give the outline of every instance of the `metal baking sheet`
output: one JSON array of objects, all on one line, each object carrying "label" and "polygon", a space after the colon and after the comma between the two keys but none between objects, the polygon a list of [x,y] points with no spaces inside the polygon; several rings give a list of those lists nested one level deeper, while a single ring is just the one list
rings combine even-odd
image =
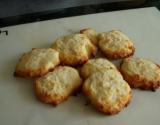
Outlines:
[{"label": "metal baking sheet", "polygon": [[[95,14],[65,18],[33,23],[9,27],[0,28],[0,99],[0,125],[47,125],[51,124],[56,125],[110,125],[152,125],[150,124],[159,125],[160,123],[159,115],[160,117],[160,88],[155,92],[136,89],[132,89],[133,95],[130,105],[126,106],[118,115],[107,116],[95,110],[91,103],[89,106],[84,105],[88,99],[80,94],[76,96],[70,96],[67,101],[60,104],[56,107],[50,104],[46,104],[36,99],[34,92],[34,79],[28,78],[15,78],[13,75],[16,66],[23,53],[29,52],[33,48],[46,48],[51,46],[58,37],[75,33],[76,33],[85,28],[91,28],[100,33],[105,31],[109,31],[115,29],[121,30],[125,34],[130,37],[135,46],[136,51],[133,57],[135,58],[139,57],[145,59],[149,59],[160,65],[160,49],[159,51],[160,43],[160,12],[156,8],[152,7],[153,8],[146,8],[111,12]],[[122,59],[118,60],[110,60],[119,67]],[[97,57],[104,57],[99,50]]]}]

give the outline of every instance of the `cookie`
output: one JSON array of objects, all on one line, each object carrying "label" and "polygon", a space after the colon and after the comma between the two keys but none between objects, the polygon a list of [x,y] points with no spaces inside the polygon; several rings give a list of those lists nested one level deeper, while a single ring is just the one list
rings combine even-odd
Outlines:
[{"label": "cookie", "polygon": [[135,51],[134,45],[130,39],[131,38],[129,38],[124,34],[120,31],[118,30],[112,30],[112,31],[101,33],[99,35],[99,39],[100,39],[99,43],[99,47],[102,53],[108,58],[116,59],[120,59],[126,57],[130,55],[133,55]]},{"label": "cookie", "polygon": [[35,81],[34,88],[36,96],[40,101],[47,103],[51,103],[55,106],[56,106],[60,103],[66,100],[68,97],[69,96],[76,93],[76,92],[80,90],[83,82],[82,77],[81,79],[77,70],[73,68],[65,66],[57,66],[54,71],[49,73],[46,75],[42,77],[36,79]]},{"label": "cookie", "polygon": [[140,88],[146,90],[151,90],[156,91],[156,90],[160,85],[160,67],[155,63],[148,59],[147,60],[138,58],[137,59],[130,57],[126,58],[124,58],[121,65],[121,69],[120,70],[124,78],[128,83],[131,87],[136,88]]},{"label": "cookie", "polygon": [[98,46],[99,40],[98,34],[97,31],[93,30],[89,28],[90,29],[85,29],[80,31],[80,33],[85,35],[89,38],[91,42],[97,46]]},{"label": "cookie", "polygon": [[116,65],[109,61],[105,58],[100,58],[96,59],[93,59],[89,60],[82,66],[81,71],[81,76],[83,79],[87,79],[91,74],[97,71],[109,69],[117,69],[118,70]]},{"label": "cookie", "polygon": [[75,34],[71,35],[63,36],[56,40],[54,44],[53,43],[52,48],[58,51],[59,51],[59,53],[61,65],[66,65],[74,67],[76,67],[83,64],[88,60],[92,58],[96,55],[97,51],[97,47],[93,44],[91,42],[85,35],[81,34]]},{"label": "cookie", "polygon": [[87,79],[84,83],[82,89],[82,91],[83,95],[89,98],[90,98],[91,102],[96,109],[101,112],[107,115],[110,115],[117,114],[121,111],[123,107],[127,106],[131,101],[132,96],[132,92],[129,85],[124,81],[122,75],[115,69],[110,69],[108,70],[102,70],[94,73],[90,76]]},{"label": "cookie", "polygon": [[59,56],[59,52],[55,50],[50,48],[44,49],[39,49],[35,48],[30,51],[30,52],[23,54],[22,58],[20,59],[20,63],[18,63],[15,69],[14,76],[17,77],[32,77],[32,78],[36,77],[40,77],[47,74],[49,72],[54,70],[54,67],[60,64]]}]

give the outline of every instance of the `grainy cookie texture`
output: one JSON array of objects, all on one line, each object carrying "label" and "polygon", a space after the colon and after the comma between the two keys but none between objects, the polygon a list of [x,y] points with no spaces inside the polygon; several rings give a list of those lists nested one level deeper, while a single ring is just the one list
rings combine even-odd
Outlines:
[{"label": "grainy cookie texture", "polygon": [[91,42],[85,35],[81,34],[75,34],[71,35],[63,36],[56,40],[54,44],[53,43],[52,48],[60,52],[60,57],[61,65],[67,65],[71,66],[76,67],[83,64],[88,60],[92,58],[96,55],[97,51],[97,47],[93,44]]},{"label": "grainy cookie texture", "polygon": [[131,38],[129,38],[124,34],[120,31],[118,30],[112,30],[112,31],[101,33],[99,35],[99,39],[100,39],[99,43],[99,47],[102,52],[107,58],[120,59],[126,57],[130,55],[133,55],[135,51],[134,45],[130,39]]},{"label": "grainy cookie texture", "polygon": [[81,76],[83,79],[87,79],[91,74],[97,71],[99,71],[109,69],[117,69],[118,70],[117,66],[111,62],[109,61],[105,58],[99,58],[97,59],[93,59],[89,60],[82,66],[81,71]]},{"label": "grainy cookie texture", "polygon": [[82,91],[83,95],[91,99],[91,102],[97,110],[107,115],[111,115],[119,113],[122,109],[123,107],[128,105],[131,101],[132,96],[132,92],[129,85],[124,81],[122,75],[115,69],[110,69],[108,70],[102,70],[94,73],[90,76],[88,78],[84,83],[82,89]]},{"label": "grainy cookie texture", "polygon": [[17,77],[38,77],[42,76],[46,74],[50,71],[53,71],[55,66],[59,65],[60,63],[59,56],[59,52],[55,50],[50,48],[44,49],[39,49],[35,48],[30,51],[30,52],[23,54],[22,58],[20,59],[20,63],[18,63],[15,69],[14,76]]},{"label": "grainy cookie texture", "polygon": [[90,29],[85,29],[80,31],[80,33],[86,35],[91,41],[91,42],[97,46],[98,46],[99,40],[98,34],[97,31],[94,30],[89,28]]},{"label": "grainy cookie texture", "polygon": [[34,87],[35,93],[38,99],[46,103],[51,103],[55,106],[56,106],[60,103],[66,100],[68,97],[69,96],[76,93],[76,92],[80,90],[83,83],[82,77],[81,79],[77,70],[73,68],[65,66],[57,66],[54,71],[49,73],[46,75],[42,77],[36,79],[35,82]]},{"label": "grainy cookie texture", "polygon": [[156,90],[160,85],[160,67],[155,63],[148,59],[147,60],[138,58],[137,59],[130,57],[126,58],[124,58],[121,65],[121,69],[120,70],[124,78],[128,83],[131,87],[136,88],[140,88],[146,90],[151,90],[156,91]]}]

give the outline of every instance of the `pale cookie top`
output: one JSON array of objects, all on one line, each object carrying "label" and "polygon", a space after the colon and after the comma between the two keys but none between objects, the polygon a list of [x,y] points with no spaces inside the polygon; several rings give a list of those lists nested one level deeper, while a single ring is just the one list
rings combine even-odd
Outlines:
[{"label": "pale cookie top", "polygon": [[129,38],[124,34],[120,31],[118,30],[112,30],[112,31],[100,33],[99,36],[100,41],[99,42],[99,47],[103,50],[109,50],[115,52],[115,51],[119,51],[123,49],[130,49],[128,48],[135,45],[131,42],[130,38]]},{"label": "pale cookie top", "polygon": [[81,76],[85,79],[89,77],[90,75],[96,71],[104,70],[109,69],[117,69],[116,65],[109,61],[105,58],[101,58],[97,59],[93,59],[89,60],[82,66],[81,71]]},{"label": "pale cookie top", "polygon": [[58,51],[59,51],[60,55],[60,60],[62,65],[66,64],[69,65],[73,66],[77,65],[86,61],[90,58],[96,54],[97,50],[96,46],[91,43],[91,42],[85,35],[81,34],[75,34],[71,35],[63,36],[56,40],[54,44],[53,43],[52,48]]},{"label": "pale cookie top", "polygon": [[60,63],[59,58],[59,52],[55,50],[50,48],[44,49],[39,49],[35,48],[30,51],[30,52],[23,54],[22,58],[20,59],[20,63],[18,63],[16,69],[15,74],[19,76],[28,77],[26,76],[33,77],[38,77],[46,74],[50,70],[54,69],[54,67]]},{"label": "pale cookie top", "polygon": [[[83,86],[84,89],[85,87],[85,91],[88,91],[90,98],[96,100],[94,101],[98,101],[99,103],[111,105],[114,107],[112,108],[119,106],[116,104],[120,102],[118,101],[125,96],[128,96],[131,90],[128,84],[123,79],[121,75],[118,71],[114,69],[109,69],[111,70],[102,70],[98,72],[93,73],[85,82]],[[125,99],[127,100],[120,100],[122,101],[126,101],[125,104],[128,100],[128,98]],[[117,105],[114,105],[115,104]]]},{"label": "pale cookie top", "polygon": [[135,74],[139,74],[144,77],[149,78],[151,80],[155,80],[160,79],[160,69],[155,63],[148,59],[147,60],[138,58],[137,59],[133,58],[129,57],[131,58],[125,58],[124,57],[123,62],[121,66],[121,70],[122,70],[129,73],[130,75],[134,76]]},{"label": "pale cookie top", "polygon": [[[57,95],[63,95],[64,97],[69,96],[70,93],[71,95],[71,91],[72,91],[78,87],[80,87],[81,86],[83,82],[82,77],[81,79],[77,70],[71,67],[63,66],[57,66],[54,71],[49,73],[46,75],[42,77],[36,79],[35,84],[36,82],[39,90],[39,93],[46,93],[46,91],[48,95],[53,95],[50,97],[56,98],[54,99],[59,98],[55,96]],[[58,96],[60,97],[62,96]]]},{"label": "pale cookie top", "polygon": [[82,30],[79,32],[87,36],[92,42],[94,44],[97,46],[98,46],[99,40],[99,39],[97,31],[96,31],[92,29],[86,29]]}]

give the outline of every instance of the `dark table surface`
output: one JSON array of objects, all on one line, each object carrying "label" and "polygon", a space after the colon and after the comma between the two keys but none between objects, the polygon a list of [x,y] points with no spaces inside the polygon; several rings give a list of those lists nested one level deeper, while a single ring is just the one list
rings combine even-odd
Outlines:
[{"label": "dark table surface", "polygon": [[[159,10],[160,8],[160,0],[133,0],[129,1],[123,0],[92,0],[69,0],[72,3],[66,2],[67,0],[46,0],[45,4],[43,0],[34,0],[31,4],[31,0],[27,0],[23,3],[24,2],[19,3],[20,0],[12,0],[15,2],[9,3],[6,2],[12,1],[10,0],[0,0],[0,28],[3,27],[15,25],[28,23],[46,20],[67,17],[82,15],[96,13],[104,12],[121,10],[138,8],[156,6]],[[13,9],[13,6],[17,8]],[[7,9],[10,8],[12,9]]]},{"label": "dark table surface", "polygon": [[113,2],[128,1],[134,1],[132,0],[0,0],[0,18],[3,18],[13,16],[21,15],[25,14],[29,14],[39,12],[49,11],[53,10],[57,10],[66,8],[82,6],[91,5],[107,3]]}]

